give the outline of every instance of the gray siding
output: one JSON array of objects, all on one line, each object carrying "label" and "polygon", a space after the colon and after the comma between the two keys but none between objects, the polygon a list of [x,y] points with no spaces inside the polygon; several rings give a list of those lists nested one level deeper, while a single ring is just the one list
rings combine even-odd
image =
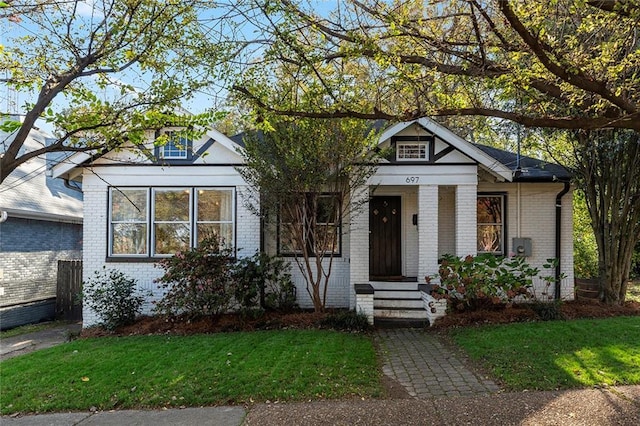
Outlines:
[{"label": "gray siding", "polygon": [[57,222],[52,222],[10,217],[7,221],[0,225],[0,328],[35,322],[52,316],[51,303],[37,304],[29,308],[17,309],[21,305],[56,298],[57,261],[67,259],[82,259],[82,225]]}]

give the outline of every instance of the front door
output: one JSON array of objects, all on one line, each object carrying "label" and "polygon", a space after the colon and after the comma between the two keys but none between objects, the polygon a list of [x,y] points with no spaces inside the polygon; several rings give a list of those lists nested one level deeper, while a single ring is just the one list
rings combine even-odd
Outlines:
[{"label": "front door", "polygon": [[401,252],[401,196],[374,196],[370,201],[370,233],[369,237],[370,247],[370,257],[369,261],[370,269],[370,280],[378,280],[399,279],[402,275]]}]

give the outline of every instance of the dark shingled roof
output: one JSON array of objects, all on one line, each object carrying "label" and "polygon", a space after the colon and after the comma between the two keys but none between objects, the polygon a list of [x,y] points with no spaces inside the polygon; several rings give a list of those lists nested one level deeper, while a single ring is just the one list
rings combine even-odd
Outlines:
[{"label": "dark shingled roof", "polygon": [[478,148],[498,161],[513,171],[514,171],[514,182],[542,182],[565,181],[570,180],[572,176],[569,170],[564,167],[557,164],[525,156],[520,155],[520,171],[518,168],[517,154],[493,147],[477,144],[473,144]]},{"label": "dark shingled roof", "polygon": [[[572,176],[569,170],[560,165],[525,156],[520,155],[520,170],[518,170],[517,161],[517,154],[500,149],[484,145],[476,144],[472,144],[514,172],[514,182],[546,182],[569,181]],[[241,147],[245,147],[243,139],[247,136],[247,132],[242,132],[229,138]],[[389,124],[384,120],[378,120],[373,123],[372,128],[379,131]],[[263,131],[257,131],[258,137],[261,140],[263,136]]]}]

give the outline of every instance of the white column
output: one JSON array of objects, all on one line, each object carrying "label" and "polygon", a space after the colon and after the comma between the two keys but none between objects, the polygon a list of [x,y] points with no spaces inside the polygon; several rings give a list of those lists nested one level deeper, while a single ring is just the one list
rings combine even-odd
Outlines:
[{"label": "white column", "polygon": [[355,308],[355,296],[354,285],[369,283],[369,204],[368,200],[369,196],[369,187],[354,190],[351,195],[352,205],[360,206],[356,212],[352,211],[349,226],[349,254],[350,262],[349,267],[351,296],[350,294],[350,308]]},{"label": "white column", "polygon": [[420,185],[418,191],[418,282],[422,283],[425,276],[429,276],[437,273],[438,269],[438,185]]},{"label": "white column", "polygon": [[456,188],[455,213],[455,219],[456,225],[455,229],[456,247],[456,255],[460,257],[477,254],[477,185],[473,184],[467,185],[458,185]]}]

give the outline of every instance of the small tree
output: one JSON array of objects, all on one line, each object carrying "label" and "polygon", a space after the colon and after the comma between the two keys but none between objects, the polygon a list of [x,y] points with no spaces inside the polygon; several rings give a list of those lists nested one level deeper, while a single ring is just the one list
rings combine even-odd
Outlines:
[{"label": "small tree", "polygon": [[366,190],[365,184],[376,168],[374,149],[376,137],[366,121],[351,119],[302,119],[293,121],[289,119],[276,118],[270,122],[263,122],[264,132],[247,137],[242,154],[247,165],[238,168],[239,172],[254,190],[253,195],[245,199],[247,206],[265,217],[269,223],[278,225],[280,251],[293,257],[306,282],[306,289],[313,302],[315,311],[324,311],[329,281],[335,256],[340,250],[340,236],[343,231],[343,221],[362,208],[362,202],[356,202],[351,196],[358,191]]}]

